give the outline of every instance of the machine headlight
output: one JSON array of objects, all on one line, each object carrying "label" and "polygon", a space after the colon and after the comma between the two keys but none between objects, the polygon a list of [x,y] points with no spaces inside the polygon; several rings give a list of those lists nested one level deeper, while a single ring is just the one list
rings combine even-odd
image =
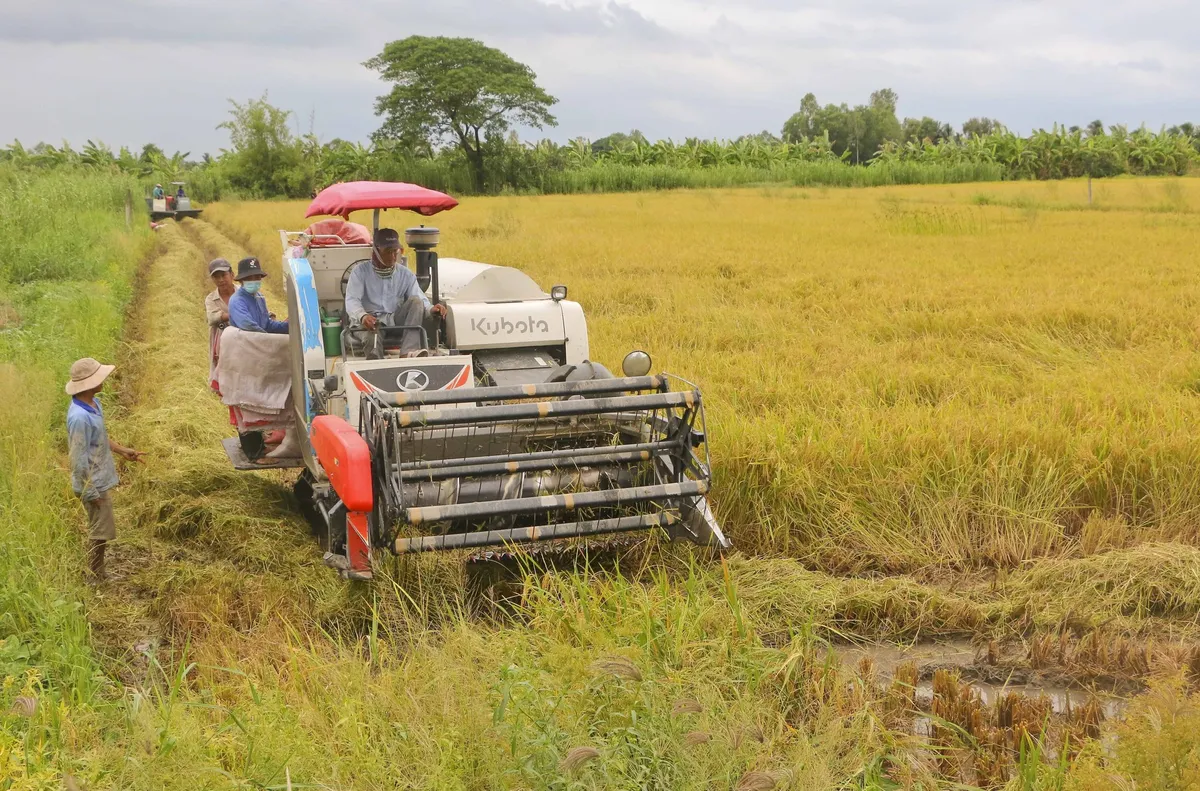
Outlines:
[{"label": "machine headlight", "polygon": [[566,285],[556,285],[552,287],[550,294],[553,301],[561,301],[566,299],[568,291]]},{"label": "machine headlight", "polygon": [[639,377],[647,375],[650,372],[652,365],[651,357],[646,352],[639,350],[635,350],[626,355],[622,363],[622,371],[626,377]]}]

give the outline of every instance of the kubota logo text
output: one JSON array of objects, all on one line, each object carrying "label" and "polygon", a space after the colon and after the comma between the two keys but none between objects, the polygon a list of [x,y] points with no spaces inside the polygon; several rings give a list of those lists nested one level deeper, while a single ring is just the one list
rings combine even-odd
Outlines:
[{"label": "kubota logo text", "polygon": [[494,319],[482,318],[471,318],[471,328],[473,332],[490,335],[511,334],[550,333],[550,327],[547,321],[531,317],[513,322],[507,318]]}]

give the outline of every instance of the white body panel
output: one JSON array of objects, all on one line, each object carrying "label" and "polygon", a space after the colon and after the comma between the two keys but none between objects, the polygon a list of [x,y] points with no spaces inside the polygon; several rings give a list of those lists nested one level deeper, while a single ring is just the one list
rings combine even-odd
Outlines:
[{"label": "white body panel", "polygon": [[560,307],[563,315],[565,342],[565,364],[578,364],[590,360],[590,354],[587,327],[583,309],[580,303],[564,300],[557,303]]},{"label": "white body panel", "polygon": [[338,401],[344,410],[343,416],[355,429],[359,427],[360,393],[374,391],[391,393],[468,388],[473,388],[472,359],[468,354],[436,357],[412,358],[387,358],[376,360],[351,359],[338,361],[331,367],[340,380],[342,398]]},{"label": "white body panel", "polygon": [[542,301],[492,304],[468,302],[456,302],[449,305],[447,323],[450,343],[455,348],[466,350],[478,349],[561,345],[566,339],[562,312],[556,303],[548,299]]},{"label": "white body panel", "polygon": [[[536,346],[564,346],[566,363],[580,363],[589,359],[588,335],[582,307],[577,303],[568,301],[554,302],[530,276],[517,269],[450,257],[438,257],[439,295],[448,308],[447,327],[450,346],[464,350],[531,347]],[[320,306],[330,315],[344,310],[341,282],[348,268],[371,257],[371,245],[333,244],[310,247],[307,256]],[[292,253],[290,240],[296,235],[281,231],[285,272]],[[408,254],[412,266],[413,254]]]},{"label": "white body panel", "polygon": [[484,265],[471,279],[455,291],[454,299],[463,302],[509,302],[532,301],[550,299],[548,295],[525,273],[510,267]]},{"label": "white body panel", "polygon": [[[341,280],[347,269],[356,262],[371,258],[371,247],[367,245],[333,245],[321,247],[312,247],[308,252],[307,257],[312,270],[319,303],[329,315],[344,309],[344,296],[341,290]],[[285,247],[284,266],[289,257]]]},{"label": "white body panel", "polygon": [[497,268],[493,265],[460,259],[439,257],[439,288],[443,302],[450,302],[457,298],[458,293],[469,283],[486,270]]}]

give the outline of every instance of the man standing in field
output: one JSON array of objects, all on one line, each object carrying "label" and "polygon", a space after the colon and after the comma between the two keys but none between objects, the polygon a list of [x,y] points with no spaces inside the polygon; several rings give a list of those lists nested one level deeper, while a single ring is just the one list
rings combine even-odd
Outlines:
[{"label": "man standing in field", "polygon": [[[345,309],[352,326],[373,330],[378,326],[421,326],[428,315],[443,317],[447,314],[444,304],[432,305],[421,289],[416,277],[404,264],[396,266],[402,251],[397,230],[382,227],[374,232],[371,264],[361,263],[353,269],[347,283],[345,295]],[[402,332],[401,349],[405,351],[419,350],[420,336],[416,329]]]},{"label": "man standing in field", "polygon": [[72,365],[65,392],[73,398],[66,414],[72,483],[73,490],[83,503],[88,516],[88,560],[92,582],[97,583],[106,580],[104,557],[107,542],[116,539],[116,532],[111,493],[118,483],[113,452],[130,461],[139,461],[144,453],[118,444],[109,439],[104,422],[102,409],[98,396],[104,381],[116,367],[111,365],[104,365],[91,358],[83,358]]},{"label": "man standing in field", "polygon": [[210,326],[210,386],[215,391],[219,391],[216,375],[216,368],[219,357],[219,347],[221,334],[230,321],[229,302],[236,289],[231,267],[226,259],[218,258],[209,263],[208,272],[216,288],[205,297],[205,307],[208,325]]},{"label": "man standing in field", "polygon": [[288,322],[275,320],[269,312],[264,297],[260,294],[261,282],[266,276],[258,259],[253,257],[247,257],[238,262],[238,273],[234,279],[242,285],[230,298],[228,304],[229,324],[243,331],[288,334]]}]

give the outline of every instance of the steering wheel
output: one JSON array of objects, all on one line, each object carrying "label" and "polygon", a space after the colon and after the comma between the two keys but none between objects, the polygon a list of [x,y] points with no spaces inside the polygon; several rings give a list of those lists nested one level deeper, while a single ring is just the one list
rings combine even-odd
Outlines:
[{"label": "steering wheel", "polygon": [[349,278],[356,267],[362,264],[370,264],[370,259],[363,258],[353,262],[344,270],[340,280],[340,289],[342,297],[345,298]]}]

